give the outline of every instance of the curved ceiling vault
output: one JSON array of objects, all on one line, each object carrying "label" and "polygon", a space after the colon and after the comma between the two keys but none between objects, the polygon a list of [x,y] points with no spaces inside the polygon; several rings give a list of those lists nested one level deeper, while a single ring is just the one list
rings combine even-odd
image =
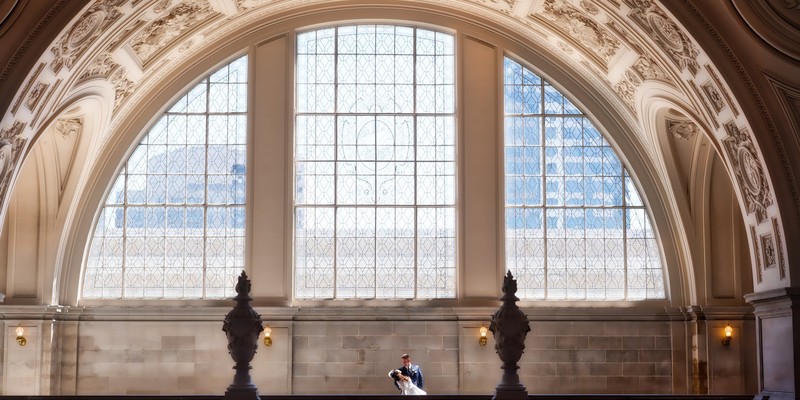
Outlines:
[{"label": "curved ceiling vault", "polygon": [[[603,102],[621,116],[630,132],[625,140],[634,142],[657,172],[666,170],[657,150],[658,138],[650,119],[669,104],[679,104],[689,118],[681,122],[680,132],[702,132],[714,144],[731,177],[752,243],[769,237],[778,254],[779,267],[773,277],[754,272],[756,291],[790,285],[782,224],[770,178],[760,150],[742,110],[729,86],[701,47],[659,2],[648,0],[375,0],[368,2],[305,0],[96,0],[89,3],[58,35],[32,68],[3,115],[0,125],[0,199],[4,216],[13,182],[25,154],[39,134],[76,100],[76,93],[85,93],[96,87],[114,100],[104,130],[93,133],[98,146],[88,158],[89,171],[93,162],[125,133],[154,92],[174,75],[229,41],[240,38],[266,24],[310,12],[364,7],[428,10],[475,22],[502,35],[510,36],[551,62],[566,74],[577,74],[603,96]],[[757,244],[750,247],[754,267],[760,264]],[[669,182],[668,175],[655,178]]]}]

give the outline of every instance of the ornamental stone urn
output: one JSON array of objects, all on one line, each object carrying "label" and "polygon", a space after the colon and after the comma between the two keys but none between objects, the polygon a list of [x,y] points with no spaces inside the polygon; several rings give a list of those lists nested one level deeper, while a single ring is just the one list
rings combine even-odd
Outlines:
[{"label": "ornamental stone urn", "polygon": [[222,330],[226,333],[228,341],[228,350],[235,363],[234,369],[236,370],[232,384],[227,389],[224,399],[233,400],[259,400],[258,388],[253,384],[249,372],[251,368],[250,364],[256,352],[258,337],[263,328],[263,324],[260,315],[249,305],[253,298],[249,295],[251,285],[244,270],[239,277],[236,287],[237,296],[233,299],[236,303],[232,310],[225,317]]},{"label": "ornamental stone urn", "polygon": [[495,349],[503,363],[501,367],[504,371],[501,382],[497,387],[493,400],[526,400],[528,396],[525,386],[521,384],[517,372],[519,368],[517,364],[524,351],[526,334],[531,330],[527,316],[522,312],[516,304],[519,300],[515,295],[517,288],[517,284],[510,271],[508,271],[503,283],[502,289],[503,295],[499,298],[503,302],[500,308],[492,317],[489,329],[495,338]]}]

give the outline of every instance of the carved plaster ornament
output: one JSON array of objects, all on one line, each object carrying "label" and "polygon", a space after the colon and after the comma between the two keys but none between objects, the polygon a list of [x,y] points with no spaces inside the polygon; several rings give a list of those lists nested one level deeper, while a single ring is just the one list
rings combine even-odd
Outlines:
[{"label": "carved plaster ornament", "polygon": [[719,92],[715,86],[710,82],[709,82],[701,86],[701,87],[707,98],[717,114],[725,108],[725,104]]},{"label": "carved plaster ornament", "polygon": [[79,78],[81,80],[93,77],[100,77],[108,79],[112,70],[120,66],[113,59],[110,53],[105,52],[98,55],[86,69],[82,73]]},{"label": "carved plaster ornament", "polygon": [[759,246],[756,233],[755,226],[751,225],[749,226],[750,232],[751,243],[753,251],[753,258],[755,259],[756,273],[756,280],[758,284],[762,283],[763,279],[762,268],[762,258],[760,257],[758,252]]},{"label": "carved plaster ornament", "polygon": [[163,17],[153,21],[149,24],[137,35],[131,39],[130,44],[132,49],[143,65],[147,64],[159,53],[169,46],[184,34],[205,22],[211,17],[220,14],[213,11],[207,2],[186,1],[178,4],[174,7]]},{"label": "carved plaster ornament", "polygon": [[49,85],[41,82],[37,82],[33,87],[31,91],[25,104],[28,109],[32,111],[34,110],[46,91]]},{"label": "carved plaster ornament", "polygon": [[668,130],[672,136],[680,140],[685,142],[692,138],[697,134],[699,130],[697,126],[693,123],[688,121],[668,121]]},{"label": "carved plaster ornament", "polygon": [[581,10],[570,5],[561,0],[546,0],[541,17],[550,23],[550,27],[561,32],[566,36],[574,40],[584,49],[586,54],[593,56],[603,67],[607,67],[610,60],[618,51],[621,46],[620,41],[598,23]]},{"label": "carved plaster ornament", "polygon": [[776,255],[776,251],[772,234],[766,234],[760,236],[761,248],[765,270],[777,266]]},{"label": "carved plaster ornament", "polygon": [[629,110],[635,114],[635,96],[637,89],[642,83],[641,79],[629,69],[625,73],[623,77],[614,87],[615,90],[620,97],[625,103],[628,106]]},{"label": "carved plaster ornament", "polygon": [[766,220],[767,213],[766,209],[773,202],[769,187],[755,148],[747,132],[739,129],[734,122],[729,122],[724,125],[729,136],[722,141],[736,176],[739,188],[744,200],[748,214],[755,213],[756,219],[760,223]]},{"label": "carved plaster ornament", "polygon": [[780,280],[784,280],[787,276],[783,242],[780,227],[776,218],[772,218],[772,226],[775,237],[776,255],[779,267],[779,274]]},{"label": "carved plaster ornament", "polygon": [[658,5],[651,0],[625,0],[631,8],[629,17],[647,33],[659,47],[667,53],[670,58],[678,67],[687,69],[695,76],[700,68],[697,58],[699,54],[699,50],[691,41],[688,35],[683,32]]},{"label": "carved plaster ornament", "polygon": [[662,66],[651,57],[646,55],[643,55],[636,60],[632,66],[633,70],[635,70],[643,80],[657,80],[671,84],[673,83]]},{"label": "carved plaster ornament", "polygon": [[54,57],[50,67],[57,74],[64,66],[71,68],[76,60],[85,52],[88,47],[94,43],[96,38],[109,28],[122,14],[117,8],[128,0],[99,0],[84,13],[67,33],[62,36],[51,49]]},{"label": "carved plaster ornament", "polygon": [[24,123],[16,120],[11,127],[6,129],[0,130],[0,201],[5,201],[13,173],[21,155],[22,149],[27,141],[22,135]]},{"label": "carved plaster ornament", "polygon": [[82,119],[78,118],[70,118],[68,119],[58,119],[55,123],[53,127],[55,131],[59,133],[63,137],[70,137],[75,135],[82,130],[83,123]]},{"label": "carved plaster ornament", "polygon": [[581,0],[580,5],[587,12],[591,15],[597,16],[600,12],[599,8],[596,5],[589,1],[583,0]]},{"label": "carved plaster ornament", "polygon": [[120,105],[133,91],[135,87],[135,83],[127,78],[127,71],[124,67],[120,67],[109,78],[110,82],[114,85],[115,93],[115,97],[114,110],[116,111]]}]

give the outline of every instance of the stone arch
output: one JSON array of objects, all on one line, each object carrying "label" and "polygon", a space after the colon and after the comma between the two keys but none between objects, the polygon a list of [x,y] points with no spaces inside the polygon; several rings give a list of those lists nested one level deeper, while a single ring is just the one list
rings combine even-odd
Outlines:
[{"label": "stone arch", "polygon": [[[4,214],[8,203],[7,190],[38,130],[83,79],[97,78],[106,80],[114,89],[113,112],[106,135],[100,140],[104,149],[113,148],[122,133],[144,125],[130,122],[142,118],[142,104],[180,68],[194,69],[211,59],[207,54],[243,45],[243,37],[264,29],[264,20],[272,26],[292,18],[347,11],[359,8],[405,12],[429,12],[431,24],[438,20],[435,14],[445,15],[454,20],[467,20],[492,30],[552,59],[554,64],[571,66],[554,72],[555,81],[565,82],[558,77],[577,76],[597,105],[596,114],[602,109],[619,118],[617,124],[636,141],[631,133],[637,130],[637,104],[646,101],[645,82],[656,81],[672,86],[685,103],[692,104],[698,119],[713,127],[714,135],[722,144],[730,175],[736,177],[734,188],[743,205],[742,214],[750,228],[748,235],[771,235],[778,241],[778,249],[785,249],[780,213],[772,192],[773,182],[764,163],[757,141],[731,90],[698,44],[660,3],[646,0],[611,3],[587,1],[577,4],[563,0],[547,0],[530,4],[523,2],[490,3],[462,0],[445,5],[432,2],[424,6],[409,2],[376,2],[370,5],[310,3],[297,0],[278,4],[244,3],[238,7],[226,8],[219,4],[144,1],[131,5],[124,1],[90,3],[61,33],[22,86],[0,124],[0,135],[7,140],[9,165],[2,178],[6,185],[0,190]],[[763,282],[764,287],[776,287],[790,283],[787,254],[781,250],[778,255],[781,274]],[[649,179],[657,182],[659,172],[651,169]],[[87,233],[79,229],[73,233],[80,235]]]}]

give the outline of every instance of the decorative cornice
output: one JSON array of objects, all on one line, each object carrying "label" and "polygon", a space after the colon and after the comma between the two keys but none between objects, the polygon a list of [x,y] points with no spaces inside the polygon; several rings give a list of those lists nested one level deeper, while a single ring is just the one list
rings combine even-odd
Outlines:
[{"label": "decorative cornice", "polygon": [[35,39],[46,29],[53,19],[64,7],[68,3],[72,0],[55,0],[53,5],[47,13],[36,25],[29,33],[11,58],[6,63],[4,68],[0,73],[0,88],[4,87],[10,74],[15,68],[19,62],[28,52]]}]

